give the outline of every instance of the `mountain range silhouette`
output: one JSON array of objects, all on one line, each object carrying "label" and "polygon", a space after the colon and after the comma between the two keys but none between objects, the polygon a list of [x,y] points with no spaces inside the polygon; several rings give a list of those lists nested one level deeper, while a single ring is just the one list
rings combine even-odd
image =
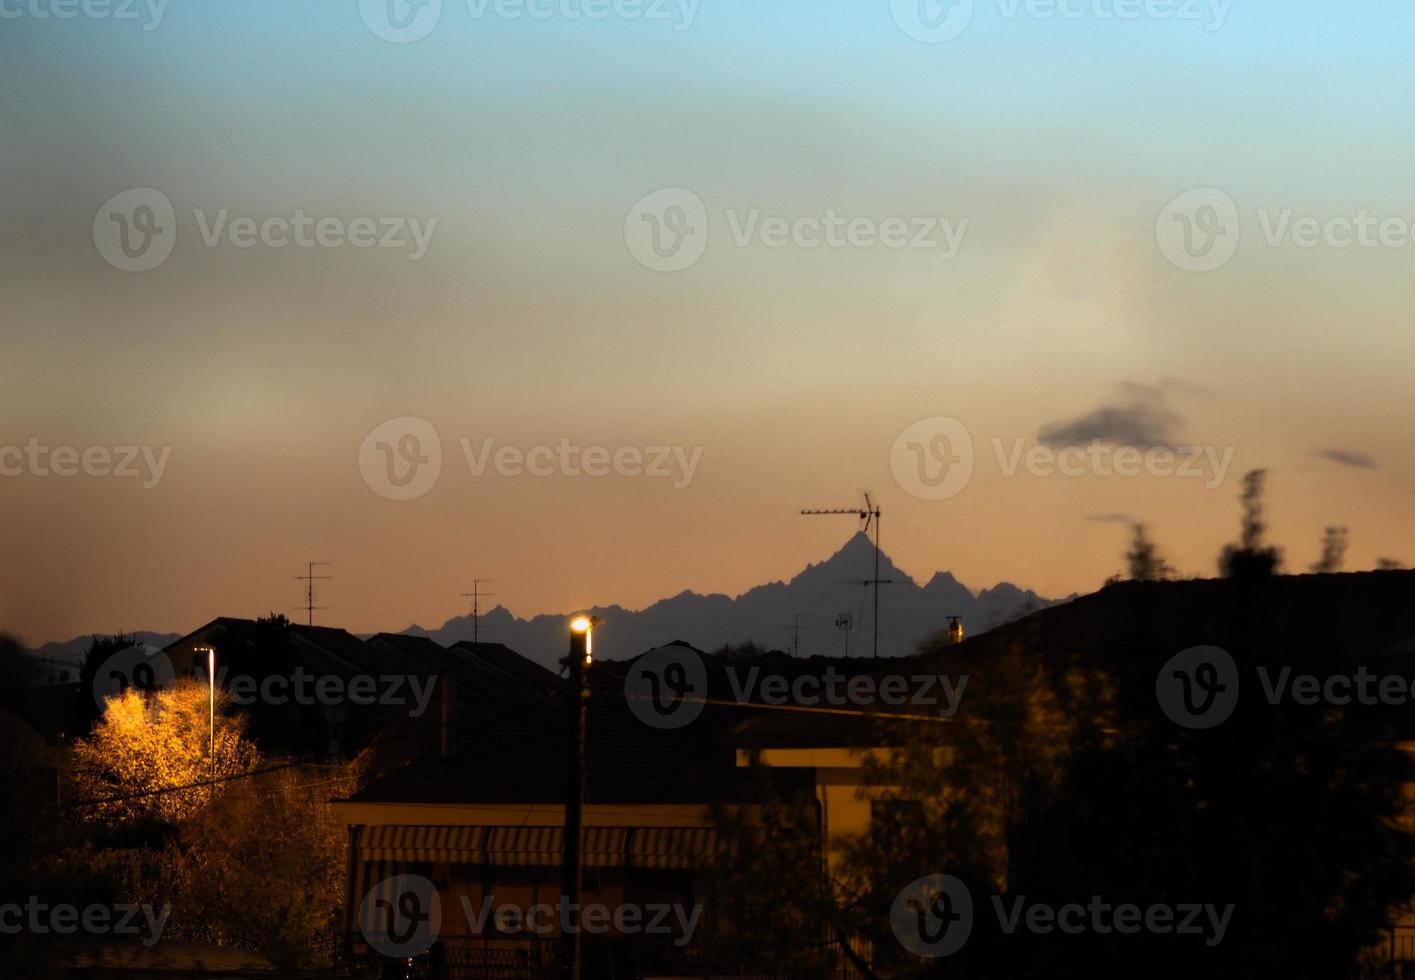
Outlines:
[{"label": "mountain range silhouette", "polygon": [[[771,650],[794,651],[793,622],[800,615],[800,655],[846,656],[847,634],[835,625],[842,612],[854,619],[848,638],[849,656],[869,656],[872,648],[872,594],[865,581],[874,576],[874,544],[863,532],[858,532],[828,560],[808,566],[788,582],[775,582],[752,588],[736,597],[686,591],[634,612],[614,605],[520,619],[500,605],[480,615],[480,641],[502,643],[552,668],[565,653],[567,619],[573,613],[587,611],[602,619],[594,643],[597,658],[624,659],[677,640],[707,651],[750,642]],[[947,627],[948,616],[959,615],[969,636],[1057,602],[1005,582],[975,594],[946,572],[937,572],[924,586],[916,583],[881,552],[878,577],[893,583],[880,586],[879,656],[905,656],[915,652],[918,642]],[[473,638],[471,614],[450,619],[437,628],[410,625],[403,633],[426,636],[444,645]]]},{"label": "mountain range silhouette", "polygon": [[[609,660],[625,659],[670,642],[682,641],[709,652],[728,644],[754,643],[768,650],[794,651],[793,622],[800,615],[800,655],[844,656],[847,652],[847,634],[835,625],[842,612],[853,619],[848,636],[848,656],[869,656],[872,648],[872,596],[866,581],[874,577],[874,544],[863,532],[857,532],[830,559],[808,566],[788,582],[774,582],[752,588],[736,597],[686,591],[636,611],[612,604],[587,610],[603,621],[596,635],[596,657]],[[901,571],[882,551],[878,575],[891,583],[880,586],[879,654],[890,657],[913,654],[919,642],[946,628],[949,616],[959,615],[970,636],[1058,602],[1005,582],[975,594],[947,572],[938,572],[923,586]],[[554,670],[567,646],[566,621],[576,610],[521,619],[498,605],[480,616],[479,639],[507,646]],[[401,632],[429,637],[444,646],[474,637],[471,614],[451,618],[435,629],[412,624]],[[48,643],[30,653],[77,665],[90,644],[89,634],[63,642]],[[136,631],[135,640],[161,647],[178,638],[180,634]]]}]

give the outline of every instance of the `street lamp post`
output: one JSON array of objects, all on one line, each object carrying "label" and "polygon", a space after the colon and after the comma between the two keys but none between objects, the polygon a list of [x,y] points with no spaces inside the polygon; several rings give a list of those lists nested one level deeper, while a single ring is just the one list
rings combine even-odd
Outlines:
[{"label": "street lamp post", "polygon": [[565,907],[561,920],[565,932],[562,936],[562,967],[565,980],[579,980],[581,959],[581,924],[578,916],[582,882],[582,831],[585,778],[586,727],[589,692],[587,683],[588,669],[592,662],[592,631],[598,620],[581,614],[571,621],[567,715],[566,793],[562,885]]},{"label": "street lamp post", "polygon": [[215,781],[214,716],[215,689],[214,666],[215,651],[213,647],[208,646],[204,647],[197,647],[194,652],[206,652],[207,660],[209,687],[209,764],[210,780]]}]

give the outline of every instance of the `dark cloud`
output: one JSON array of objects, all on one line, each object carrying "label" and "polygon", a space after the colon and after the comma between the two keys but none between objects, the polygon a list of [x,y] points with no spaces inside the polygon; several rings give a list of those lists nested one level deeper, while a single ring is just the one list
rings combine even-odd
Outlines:
[{"label": "dark cloud", "polygon": [[1123,524],[1127,524],[1132,523],[1132,519],[1127,515],[1120,513],[1107,513],[1105,514],[1094,514],[1085,516],[1085,520],[1090,522]]},{"label": "dark cloud", "polygon": [[1338,449],[1324,449],[1317,453],[1318,457],[1346,466],[1364,469],[1374,469],[1378,468],[1377,464],[1374,459],[1367,455],[1357,451]]},{"label": "dark cloud", "polygon": [[1167,406],[1161,396],[1150,398],[1138,398],[1126,404],[1103,406],[1072,420],[1051,423],[1040,428],[1037,440],[1050,447],[1082,446],[1097,442],[1141,448],[1170,447],[1175,444],[1175,432],[1182,420],[1179,415]]}]

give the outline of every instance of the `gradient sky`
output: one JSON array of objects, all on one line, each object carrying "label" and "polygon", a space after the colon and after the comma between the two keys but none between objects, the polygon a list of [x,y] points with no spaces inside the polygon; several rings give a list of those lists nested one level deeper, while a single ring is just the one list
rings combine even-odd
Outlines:
[{"label": "gradient sky", "polygon": [[[154,31],[130,21],[36,18],[28,0],[1,1],[0,56],[0,445],[172,447],[159,485],[109,477],[0,476],[0,624],[35,644],[97,629],[188,630],[215,616],[297,610],[305,560],[334,561],[320,621],[365,632],[460,615],[473,577],[496,578],[497,599],[521,616],[613,601],[635,608],[687,588],[732,593],[795,572],[843,543],[851,522],[796,517],[799,507],[850,506],[869,488],[884,506],[884,548],[916,578],[944,567],[975,589],[1006,579],[1053,596],[1093,589],[1121,566],[1126,530],[1095,515],[1140,517],[1182,572],[1207,575],[1236,526],[1241,472],[1268,467],[1273,535],[1297,570],[1314,561],[1325,524],[1351,526],[1350,568],[1387,556],[1415,564],[1412,374],[1415,249],[1268,248],[1256,212],[1415,218],[1415,65],[1409,57],[1415,9],[1387,2],[1234,2],[1219,31],[1193,21],[1100,19],[1114,0],[1084,0],[1082,19],[1006,17],[1000,0],[979,0],[970,29],[947,44],[922,44],[901,32],[884,0],[702,0],[687,31],[663,22],[474,18],[461,0],[446,0],[439,26],[415,44],[389,44],[367,29],[355,0],[172,0]],[[990,448],[1131,400],[1138,384],[1169,418],[1172,440],[1236,449],[1227,480],[1000,475]],[[922,250],[735,247],[724,212],[967,217],[968,235],[953,261]],[[701,464],[685,489],[659,479],[472,476],[456,448],[461,438],[509,445],[702,446]],[[253,215],[436,217],[429,251],[203,247],[193,210]],[[1206,275],[1176,269],[1156,245],[1156,216],[1178,193],[1220,187],[1239,203],[1244,242],[1230,264]],[[625,217],[640,198],[662,187],[690,187],[707,203],[710,241],[701,262],[679,273],[650,272],[625,247]],[[906,427],[931,415],[960,419],[973,435],[979,460],[966,490],[944,502],[915,498],[892,475],[890,449]],[[116,270],[94,248],[94,214],[117,192],[160,188],[177,208],[178,240],[171,258],[149,273]],[[360,477],[359,448],[369,430],[400,415],[429,420],[446,454],[438,485],[414,501],[385,500]],[[1371,461],[1356,467],[1320,454],[1332,449]]]}]

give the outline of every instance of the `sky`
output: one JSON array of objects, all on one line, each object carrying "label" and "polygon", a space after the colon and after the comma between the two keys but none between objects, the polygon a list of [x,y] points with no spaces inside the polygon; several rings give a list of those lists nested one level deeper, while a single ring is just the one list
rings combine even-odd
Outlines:
[{"label": "sky", "polygon": [[189,630],[218,615],[297,614],[306,561],[330,560],[318,621],[361,632],[436,624],[462,612],[475,577],[519,616],[613,602],[636,608],[687,589],[734,594],[827,557],[857,528],[850,518],[801,518],[800,508],[854,506],[867,489],[883,510],[883,548],[917,579],[945,568],[976,590],[1006,580],[1051,596],[1091,591],[1122,567],[1129,521],[1141,520],[1182,574],[1211,576],[1219,549],[1236,535],[1241,474],[1268,469],[1271,534],[1297,572],[1316,559],[1325,526],[1350,527],[1349,569],[1415,557],[1411,299],[1415,289],[1411,10],[1399,4],[1182,0],[920,0],[449,1],[412,9],[402,0],[78,3],[0,0],[0,270],[0,625],[33,644],[115,629]]}]

